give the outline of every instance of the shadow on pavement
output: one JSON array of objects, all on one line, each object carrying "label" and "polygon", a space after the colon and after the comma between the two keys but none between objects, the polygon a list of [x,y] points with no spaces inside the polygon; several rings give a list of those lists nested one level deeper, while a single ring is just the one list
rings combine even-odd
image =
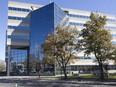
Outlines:
[{"label": "shadow on pavement", "polygon": [[[116,80],[111,79],[113,80],[107,80],[103,82],[98,81],[100,80],[90,79],[83,79],[80,81],[79,81],[76,79],[61,80],[59,79],[34,79],[30,78],[32,79],[28,78],[22,78],[24,79],[20,78],[22,79],[17,78],[19,79],[15,78],[10,79],[12,78],[8,79],[0,79],[0,83],[6,84],[10,84],[8,85],[12,84],[16,84],[17,82],[18,86],[19,87],[95,87],[93,86],[97,87],[101,87],[100,85],[102,85],[102,87],[111,87],[110,86],[116,87]],[[0,87],[2,87],[1,85]]]}]

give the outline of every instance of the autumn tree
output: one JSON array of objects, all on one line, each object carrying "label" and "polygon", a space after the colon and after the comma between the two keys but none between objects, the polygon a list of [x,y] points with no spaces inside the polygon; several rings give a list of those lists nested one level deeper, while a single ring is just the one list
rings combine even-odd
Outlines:
[{"label": "autumn tree", "polygon": [[100,65],[99,66],[101,72],[100,76],[101,80],[104,80],[103,66],[105,62],[111,55],[108,54],[111,52],[112,52],[112,43],[111,41],[112,37],[109,31],[105,29],[104,28],[105,24],[106,26],[106,20],[107,22],[106,16],[100,16],[99,14],[95,13],[91,13],[90,18],[90,20],[85,23],[84,26],[86,28],[82,29],[82,30],[80,34],[80,35],[83,39],[80,41],[82,45],[83,51],[84,49],[85,54],[90,55],[91,53],[95,55],[96,62]]},{"label": "autumn tree", "polygon": [[[75,51],[74,51],[77,47],[77,45],[75,41],[74,42],[75,38],[75,35],[77,35],[78,31],[77,33],[76,29],[68,27],[69,28],[63,29],[61,29],[63,28],[59,26],[55,29],[57,30],[52,34],[49,34],[46,39],[46,41],[42,46],[44,55],[47,56],[49,62],[51,60],[53,61],[54,60],[61,68],[64,74],[66,80],[67,76],[67,73],[66,68],[68,63],[70,63],[74,56]],[[74,30],[76,32],[72,32],[76,34],[74,34],[73,34],[70,32]]]},{"label": "autumn tree", "polygon": [[0,60],[0,72],[6,71],[4,70],[6,69],[5,62],[4,61]]}]

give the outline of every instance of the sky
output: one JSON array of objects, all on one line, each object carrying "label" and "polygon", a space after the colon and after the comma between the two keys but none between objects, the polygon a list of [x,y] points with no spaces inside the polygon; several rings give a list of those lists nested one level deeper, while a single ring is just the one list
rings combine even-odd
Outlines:
[{"label": "sky", "polygon": [[[49,2],[54,2],[60,7],[75,9],[80,10],[85,10],[93,12],[97,12],[95,11],[102,13],[111,14],[116,16],[116,0],[9,0],[10,1],[15,1],[20,2],[31,3],[45,5],[51,3]],[[0,59],[5,60],[5,48],[6,40],[5,36],[6,37],[7,21],[8,15],[7,17],[8,13],[8,0],[1,0],[0,1]]]}]

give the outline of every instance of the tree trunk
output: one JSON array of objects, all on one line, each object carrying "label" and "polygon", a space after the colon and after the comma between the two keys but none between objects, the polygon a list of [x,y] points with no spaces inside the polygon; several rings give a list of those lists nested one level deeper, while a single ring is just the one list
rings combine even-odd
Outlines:
[{"label": "tree trunk", "polygon": [[104,79],[104,76],[103,65],[102,63],[99,63],[100,71],[101,72],[100,77],[101,81],[105,80]]},{"label": "tree trunk", "polygon": [[65,74],[65,79],[67,79],[67,73],[65,71],[64,76]]},{"label": "tree trunk", "polygon": [[95,55],[99,65],[100,71],[100,80],[103,81],[104,80],[104,76],[103,65],[102,61],[99,59],[101,58],[99,58]]},{"label": "tree trunk", "polygon": [[65,78],[66,80],[67,78],[67,76],[66,67],[63,67],[63,71]]}]

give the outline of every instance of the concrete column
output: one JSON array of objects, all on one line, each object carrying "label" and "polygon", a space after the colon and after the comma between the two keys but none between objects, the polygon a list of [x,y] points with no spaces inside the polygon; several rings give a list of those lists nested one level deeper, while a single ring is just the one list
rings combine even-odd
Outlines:
[{"label": "concrete column", "polygon": [[29,67],[29,49],[27,49],[27,74],[28,76],[30,72]]},{"label": "concrete column", "polygon": [[7,66],[7,76],[10,76],[10,66],[11,54],[11,48],[12,47],[8,46],[8,53]]},{"label": "concrete column", "polygon": [[55,59],[54,68],[54,76],[56,76],[56,61]]}]

